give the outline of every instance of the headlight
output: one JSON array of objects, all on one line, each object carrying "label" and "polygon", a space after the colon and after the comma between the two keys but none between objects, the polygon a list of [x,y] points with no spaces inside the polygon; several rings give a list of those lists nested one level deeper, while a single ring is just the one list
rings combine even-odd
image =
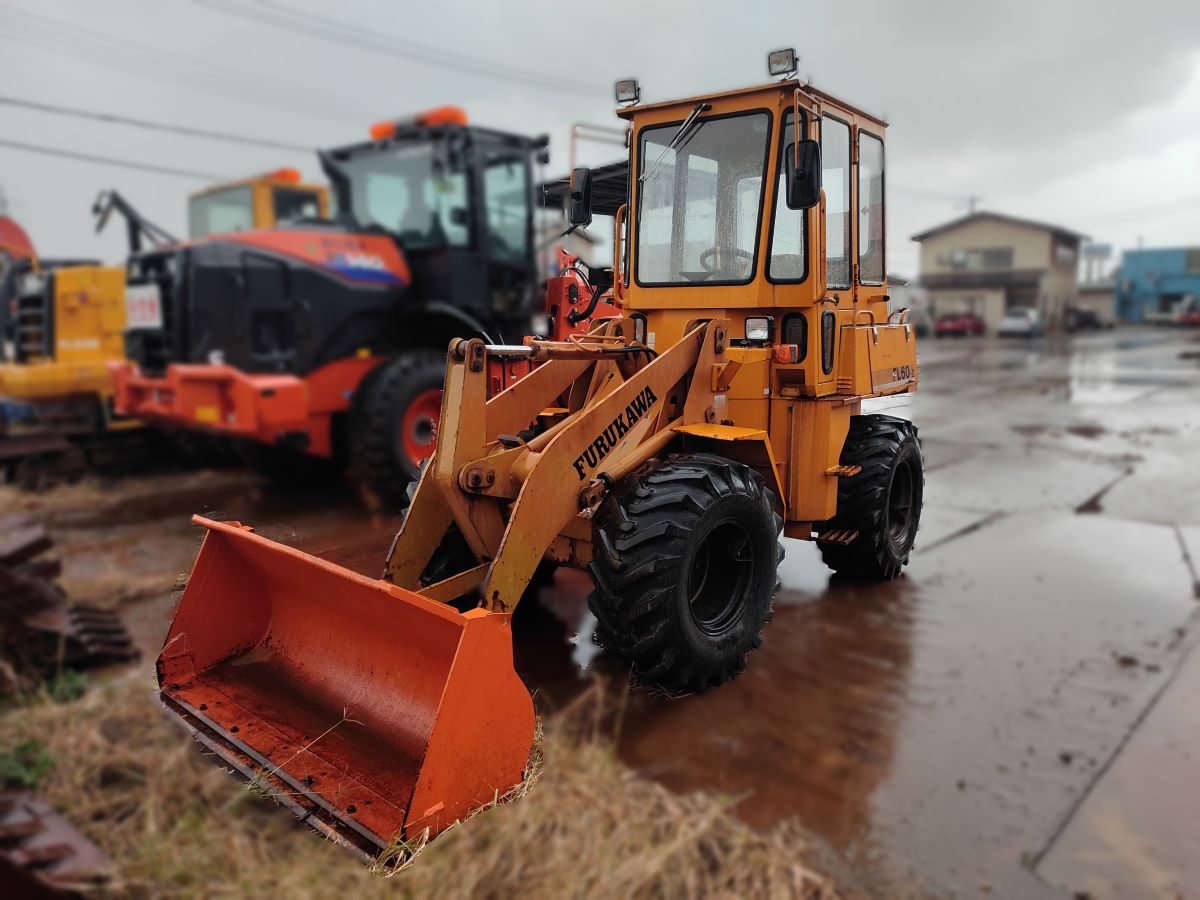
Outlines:
[{"label": "headlight", "polygon": [[769,317],[754,317],[745,319],[745,339],[748,341],[765,343],[770,341],[772,336],[772,319]]},{"label": "headlight", "polygon": [[782,329],[781,343],[796,345],[802,347],[807,347],[807,321],[802,314],[791,314],[784,317]]},{"label": "headlight", "polygon": [[638,102],[640,98],[640,88],[636,79],[626,79],[615,82],[615,94],[616,102],[620,105],[634,104]]},{"label": "headlight", "polygon": [[794,48],[786,48],[771,52],[768,56],[768,69],[770,77],[781,76],[788,77],[798,70],[798,58]]},{"label": "headlight", "polygon": [[534,337],[544,338],[550,334],[550,317],[543,313],[539,313],[532,316],[530,324],[530,332]]},{"label": "headlight", "polygon": [[29,273],[22,277],[19,288],[19,292],[24,295],[39,294],[42,292],[45,286],[45,277],[38,273]]},{"label": "headlight", "polygon": [[224,365],[225,361],[223,350],[219,349],[212,349],[207,356],[207,360],[210,365]]}]

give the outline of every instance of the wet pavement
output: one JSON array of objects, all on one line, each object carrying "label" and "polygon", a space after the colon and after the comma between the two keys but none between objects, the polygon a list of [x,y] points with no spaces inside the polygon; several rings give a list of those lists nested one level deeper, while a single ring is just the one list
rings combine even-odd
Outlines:
[{"label": "wet pavement", "polygon": [[[886,585],[862,586],[832,580],[811,543],[788,541],[775,619],[742,678],[707,695],[668,701],[634,690],[621,722],[619,755],[674,790],[715,789],[735,798],[740,816],[759,826],[795,816],[818,838],[839,878],[874,895],[917,892],[939,896],[1135,896],[1185,893],[1200,877],[1193,851],[1200,838],[1200,806],[1192,802],[1200,776],[1194,692],[1200,685],[1200,655],[1192,653],[1200,612],[1200,475],[1195,470],[1200,433],[1200,345],[1191,335],[1140,329],[1027,344],[984,339],[922,344],[922,389],[909,404],[879,404],[919,425],[928,469],[922,529],[906,577]],[[227,485],[206,503],[207,515],[254,522],[262,533],[376,576],[397,520],[366,517],[344,494],[280,498],[250,480]],[[546,709],[565,702],[597,674],[623,685],[619,663],[598,654],[587,639],[586,575],[562,571],[539,598],[555,617],[525,603],[518,612],[517,666]],[[182,570],[194,554],[200,531],[158,509],[148,546],[135,547],[134,520],[117,519],[106,531],[78,519],[62,521],[68,574],[85,586],[97,556],[124,547],[115,565],[123,571]],[[130,617],[149,653],[162,638],[168,607],[160,598],[131,608]],[[567,644],[562,621],[582,634]]]},{"label": "wet pavement", "polygon": [[1200,682],[1200,665],[1190,655],[1197,623],[1200,475],[1193,470],[1200,436],[1200,365],[1179,355],[1196,348],[1190,336],[1145,330],[1030,345],[983,340],[931,345],[922,355],[922,390],[911,403],[882,410],[910,418],[920,426],[928,468],[922,531],[906,578],[882,586],[838,584],[810,544],[787,540],[777,616],[744,677],[708,695],[669,701],[634,692],[622,726],[621,757],[676,790],[711,788],[733,795],[743,818],[761,826],[795,815],[829,847],[843,876],[872,894],[914,890],[940,896],[1172,895],[1197,877],[1193,848],[1200,839],[1200,813],[1193,801],[1200,763],[1185,739],[1196,720],[1189,687]]},{"label": "wet pavement", "polygon": [[[886,410],[918,422],[928,460],[923,528],[905,579],[871,588],[834,583],[811,545],[788,540],[779,611],[745,677],[712,694],[673,702],[637,697],[623,726],[623,758],[675,788],[714,787],[734,795],[746,820],[763,825],[794,814],[836,853],[865,889],[877,894],[908,888],[935,895],[1142,895],[1183,889],[1196,873],[1193,849],[1200,836],[1200,809],[1177,798],[1200,783],[1200,761],[1182,738],[1196,717],[1187,691],[1200,677],[1170,679],[1189,658],[1195,628],[1200,476],[1194,470],[1200,427],[1200,364],[1180,356],[1196,346],[1189,336],[1142,330],[1027,346],[985,340],[932,345],[922,358],[922,389],[910,405]],[[1159,806],[1145,797],[1123,831],[1121,811],[1143,777],[1177,797]],[[1164,736],[1135,739],[1152,724]]]}]

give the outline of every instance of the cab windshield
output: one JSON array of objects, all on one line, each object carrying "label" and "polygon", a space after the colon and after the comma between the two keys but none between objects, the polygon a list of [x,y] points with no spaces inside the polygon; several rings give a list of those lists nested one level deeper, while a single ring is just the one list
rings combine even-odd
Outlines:
[{"label": "cab windshield", "polygon": [[251,230],[254,226],[252,189],[248,184],[215,191],[192,197],[189,202],[189,236],[195,240],[210,234]]},{"label": "cab windshield", "polygon": [[275,187],[272,191],[272,205],[275,223],[279,225],[296,222],[305,219],[319,218],[321,214],[319,193],[312,191],[293,188]]},{"label": "cab windshield", "polygon": [[701,120],[681,132],[680,122],[643,129],[639,138],[639,204],[636,253],[636,275],[639,285],[749,283],[755,268],[771,116],[765,111]]},{"label": "cab windshield", "polygon": [[349,182],[351,211],[362,224],[375,224],[394,234],[406,249],[417,250],[441,247],[466,247],[470,242],[468,180],[462,166],[446,163],[431,143],[392,146],[383,151],[352,157],[339,165]]}]

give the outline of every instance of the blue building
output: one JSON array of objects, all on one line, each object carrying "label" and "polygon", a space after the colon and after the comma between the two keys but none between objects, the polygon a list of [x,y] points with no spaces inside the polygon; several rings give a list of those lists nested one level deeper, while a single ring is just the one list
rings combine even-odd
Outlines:
[{"label": "blue building", "polygon": [[1116,312],[1121,321],[1136,323],[1167,319],[1181,301],[1188,297],[1194,298],[1191,303],[1200,303],[1200,247],[1185,248],[1129,250],[1124,253],[1116,282]]}]

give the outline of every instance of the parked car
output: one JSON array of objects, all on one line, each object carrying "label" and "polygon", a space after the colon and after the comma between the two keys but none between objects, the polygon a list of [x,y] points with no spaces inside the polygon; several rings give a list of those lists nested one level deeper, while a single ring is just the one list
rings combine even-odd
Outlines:
[{"label": "parked car", "polygon": [[1200,299],[1193,295],[1187,295],[1169,304],[1166,309],[1154,310],[1148,310],[1143,313],[1142,320],[1145,324],[1164,325],[1186,325],[1195,320],[1196,315],[1200,313]]},{"label": "parked car", "polygon": [[982,319],[969,312],[943,314],[938,317],[934,324],[934,337],[940,337],[951,336],[956,337],[979,336],[985,334],[985,325]]},{"label": "parked car", "polygon": [[913,328],[918,338],[931,336],[933,330],[933,326],[931,318],[929,314],[925,309],[919,307],[910,309],[907,321]]},{"label": "parked car", "polygon": [[1044,334],[1044,325],[1039,311],[1031,308],[1010,309],[1003,318],[998,329],[997,334],[1002,337],[1035,337]]},{"label": "parked car", "polygon": [[1072,333],[1093,330],[1102,330],[1113,327],[1112,323],[1102,319],[1098,313],[1091,309],[1072,307],[1067,307],[1064,312],[1064,326],[1066,331]]}]

